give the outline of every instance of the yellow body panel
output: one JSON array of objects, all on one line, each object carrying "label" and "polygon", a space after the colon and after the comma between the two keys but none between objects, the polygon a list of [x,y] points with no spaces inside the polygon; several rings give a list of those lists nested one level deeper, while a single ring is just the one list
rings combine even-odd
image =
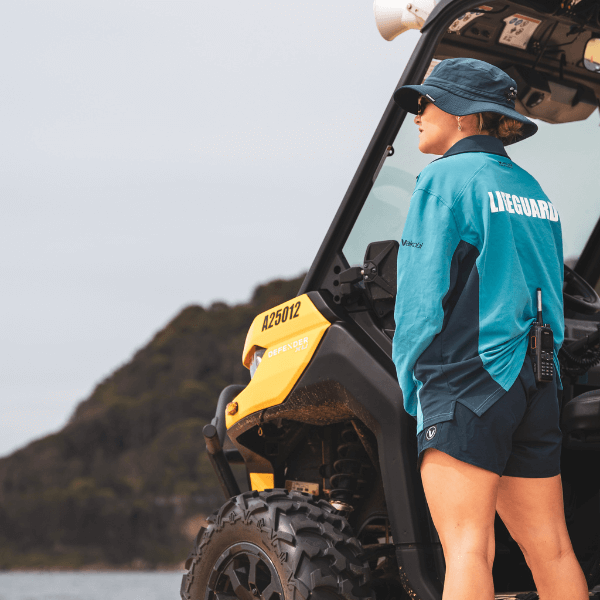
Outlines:
[{"label": "yellow body panel", "polygon": [[251,473],[249,474],[250,478],[251,489],[257,491],[263,491],[266,489],[274,489],[274,475],[269,473]]},{"label": "yellow body panel", "polygon": [[238,404],[238,411],[233,415],[226,414],[226,425],[228,429],[239,420],[253,413],[278,404],[284,401],[310,361],[324,333],[330,324],[316,308],[307,295],[302,295],[256,317],[249,330],[243,352],[243,363],[249,369],[254,348],[261,347],[266,349],[261,362],[251,382],[235,399]]}]

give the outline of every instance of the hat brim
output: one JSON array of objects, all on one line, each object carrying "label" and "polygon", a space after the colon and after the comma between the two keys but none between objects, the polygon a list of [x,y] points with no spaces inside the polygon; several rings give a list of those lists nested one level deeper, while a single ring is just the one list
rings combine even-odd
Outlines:
[{"label": "hat brim", "polygon": [[436,86],[424,84],[422,85],[407,85],[396,90],[393,97],[397,104],[412,114],[417,114],[418,108],[418,100],[420,96],[426,96],[439,108],[443,111],[456,116],[464,116],[481,112],[494,112],[514,119],[523,124],[522,135],[518,142],[535,134],[538,129],[538,125],[514,109],[497,103],[473,100],[456,95]]}]

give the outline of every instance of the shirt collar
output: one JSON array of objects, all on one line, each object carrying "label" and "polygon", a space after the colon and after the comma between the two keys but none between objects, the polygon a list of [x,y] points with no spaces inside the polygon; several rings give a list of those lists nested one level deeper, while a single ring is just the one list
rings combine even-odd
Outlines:
[{"label": "shirt collar", "polygon": [[509,158],[500,139],[489,135],[474,135],[462,139],[455,143],[441,158],[463,153],[474,152],[481,152],[499,155]]}]

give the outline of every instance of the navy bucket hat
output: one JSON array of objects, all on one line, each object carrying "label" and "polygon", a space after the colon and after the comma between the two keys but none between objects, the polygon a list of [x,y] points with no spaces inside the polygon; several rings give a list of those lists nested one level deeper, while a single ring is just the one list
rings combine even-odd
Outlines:
[{"label": "navy bucket hat", "polygon": [[494,112],[514,119],[523,124],[523,134],[519,141],[535,134],[538,128],[536,124],[515,110],[515,100],[517,96],[517,83],[501,69],[486,62],[470,58],[445,59],[435,66],[430,75],[422,85],[407,85],[395,90],[394,99],[399,105],[410,113],[417,114],[419,97],[423,95],[443,111],[456,116],[464,116],[481,112]]}]

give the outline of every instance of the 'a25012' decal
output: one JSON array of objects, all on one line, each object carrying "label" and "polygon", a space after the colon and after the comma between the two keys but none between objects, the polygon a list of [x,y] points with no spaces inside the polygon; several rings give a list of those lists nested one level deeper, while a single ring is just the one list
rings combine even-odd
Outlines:
[{"label": "'a25012' decal", "polygon": [[265,330],[285,322],[289,319],[295,318],[299,316],[299,311],[301,304],[300,300],[296,303],[273,312],[265,316],[261,331]]}]

